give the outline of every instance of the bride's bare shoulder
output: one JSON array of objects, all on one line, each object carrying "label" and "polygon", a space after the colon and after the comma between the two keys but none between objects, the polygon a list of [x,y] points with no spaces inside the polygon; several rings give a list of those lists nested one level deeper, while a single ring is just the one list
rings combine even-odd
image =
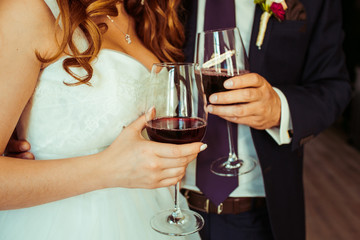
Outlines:
[{"label": "bride's bare shoulder", "polygon": [[14,44],[26,44],[30,47],[44,52],[44,46],[48,46],[54,35],[54,22],[55,20],[50,10],[44,0],[0,0],[0,42],[1,40]]},{"label": "bride's bare shoulder", "polygon": [[1,19],[6,23],[11,25],[16,24],[23,24],[24,26],[31,25],[35,25],[41,23],[45,24],[49,21],[53,21],[54,17],[52,15],[50,10],[44,0],[25,0],[27,1],[19,0],[0,0],[0,10],[1,16],[0,14]]}]

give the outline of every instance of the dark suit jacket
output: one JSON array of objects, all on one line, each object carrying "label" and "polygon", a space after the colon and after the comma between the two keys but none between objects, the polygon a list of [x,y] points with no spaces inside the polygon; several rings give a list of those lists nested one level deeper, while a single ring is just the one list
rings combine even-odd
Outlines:
[{"label": "dark suit jacket", "polygon": [[[306,20],[286,20],[279,22],[275,17],[271,17],[268,24],[263,45],[260,51],[255,45],[262,10],[257,5],[256,9],[250,46],[249,56],[251,72],[258,73],[268,80],[271,85],[280,89],[285,95],[289,104],[293,128],[292,143],[279,146],[266,131],[251,129],[253,139],[262,170],[264,180],[268,209],[275,240],[305,240],[305,227],[303,181],[303,144],[332,124],[339,116],[349,101],[351,94],[342,48],[343,33],[342,28],[340,0],[300,0],[306,12]],[[193,61],[195,41],[197,0],[184,1],[188,12],[186,28],[187,39],[185,51],[188,61]]]}]

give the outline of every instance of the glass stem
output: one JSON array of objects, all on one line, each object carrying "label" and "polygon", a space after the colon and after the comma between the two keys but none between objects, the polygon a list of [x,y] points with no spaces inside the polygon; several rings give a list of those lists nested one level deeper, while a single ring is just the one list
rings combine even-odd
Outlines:
[{"label": "glass stem", "polygon": [[180,182],[178,182],[175,186],[175,191],[174,204],[174,208],[172,213],[168,221],[173,224],[181,224],[184,217],[181,211],[179,204],[180,186]]},{"label": "glass stem", "polygon": [[180,186],[180,182],[179,182],[175,184],[175,197],[174,202],[175,206],[174,207],[174,211],[176,212],[180,211],[179,202],[179,194],[180,194],[179,190]]},{"label": "glass stem", "polygon": [[229,142],[229,155],[228,162],[233,162],[237,160],[237,156],[234,150],[235,148],[234,149],[233,137],[231,124],[232,124],[231,122],[227,121],[228,140]]}]

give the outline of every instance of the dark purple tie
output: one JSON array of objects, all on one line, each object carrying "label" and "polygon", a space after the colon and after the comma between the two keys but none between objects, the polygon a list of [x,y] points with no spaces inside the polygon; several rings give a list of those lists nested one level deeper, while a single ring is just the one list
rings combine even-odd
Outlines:
[{"label": "dark purple tie", "polygon": [[[197,160],[196,177],[196,184],[203,193],[216,205],[220,205],[238,185],[238,177],[223,177],[213,174],[210,170],[210,164],[219,157],[228,156],[229,152],[229,146],[227,128],[225,120],[209,113],[208,120],[207,131],[203,141],[208,144],[208,148],[204,152],[200,153]],[[217,29],[235,27],[235,7],[234,0],[206,0],[204,31]],[[237,143],[237,125],[232,123],[233,140],[236,151]]]},{"label": "dark purple tie", "polygon": [[204,31],[209,30],[214,30],[218,29],[235,27],[236,26],[235,15],[235,5],[234,0],[206,0],[205,14]]}]

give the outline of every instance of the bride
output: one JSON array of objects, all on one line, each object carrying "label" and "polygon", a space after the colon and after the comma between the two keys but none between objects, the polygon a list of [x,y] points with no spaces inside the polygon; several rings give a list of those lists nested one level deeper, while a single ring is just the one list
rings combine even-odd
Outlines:
[{"label": "bride", "polygon": [[[181,48],[184,38],[183,30],[177,15],[180,0],[126,0],[122,2],[115,0],[1,0],[0,5],[0,154],[2,154],[15,127],[20,138],[28,140],[38,161],[32,161],[0,156],[0,240],[69,240],[170,239],[150,229],[149,220],[157,211],[173,207],[173,199],[168,187],[173,185],[183,177],[186,167],[206,146],[199,142],[182,145],[165,144],[148,141],[141,136],[145,121],[142,115],[143,100],[151,66],[154,62],[182,60]],[[189,238],[198,239],[198,235],[194,234]]]}]

